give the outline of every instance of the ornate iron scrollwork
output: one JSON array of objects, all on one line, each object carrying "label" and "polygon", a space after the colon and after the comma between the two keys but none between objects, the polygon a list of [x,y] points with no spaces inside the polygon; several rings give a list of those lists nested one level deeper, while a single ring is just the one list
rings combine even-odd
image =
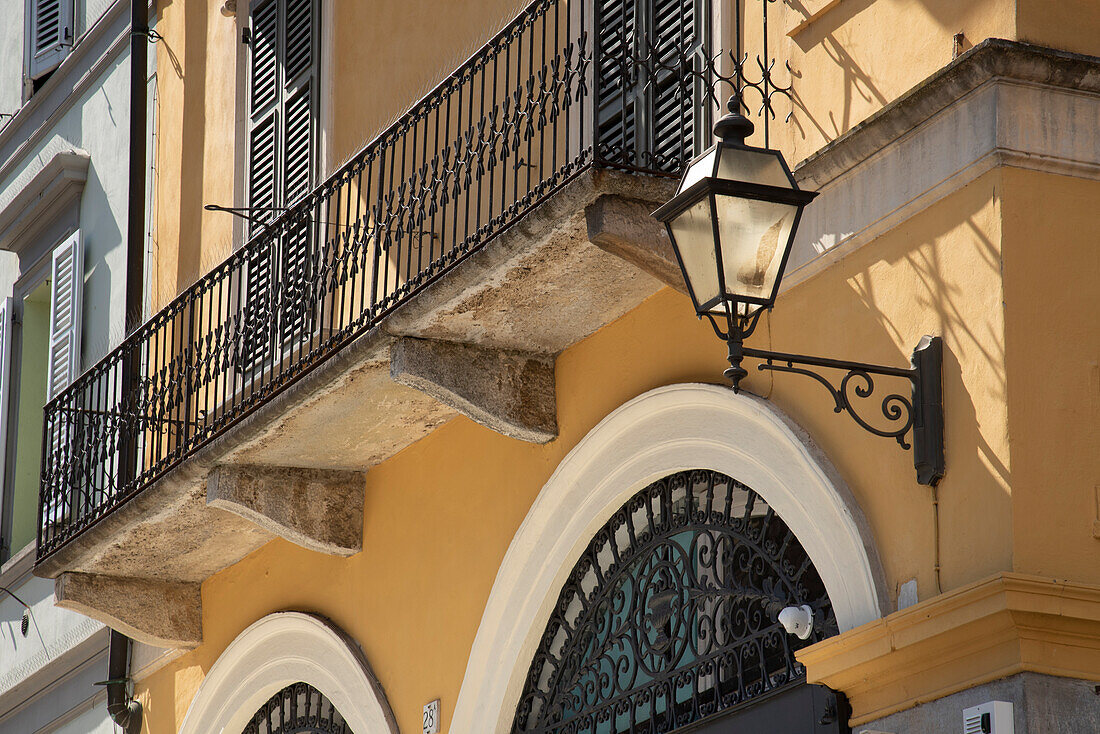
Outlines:
[{"label": "ornate iron scrollwork", "polygon": [[[832,606],[815,568],[791,530],[753,490],[718,472],[697,470],[677,473],[652,484],[631,498],[599,531],[571,573],[560,594],[531,665],[512,728],[513,734],[622,734],[640,732],[667,732],[803,682],[805,672],[793,656],[796,650],[838,632]],[[787,634],[776,618],[782,607],[807,604],[814,610],[813,632],[805,642]]]},{"label": "ornate iron scrollwork", "polygon": [[306,683],[296,682],[279,691],[258,710],[241,734],[352,734],[343,717],[323,693]]}]

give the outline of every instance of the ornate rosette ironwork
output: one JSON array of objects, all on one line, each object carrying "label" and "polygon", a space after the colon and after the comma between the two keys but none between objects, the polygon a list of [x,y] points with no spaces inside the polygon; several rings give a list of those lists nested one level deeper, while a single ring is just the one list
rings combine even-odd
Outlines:
[{"label": "ornate rosette ironwork", "polygon": [[[569,576],[555,606],[529,670],[512,729],[513,733],[600,734],[670,731],[803,682],[806,674],[793,655],[797,649],[837,633],[835,616],[823,584],[808,556],[789,528],[753,490],[719,472],[696,470],[677,473],[650,485],[630,499],[595,536]],[[815,611],[813,632],[805,642],[787,634],[776,618],[782,607],[807,604]]]},{"label": "ornate rosette ironwork", "polygon": [[343,717],[323,693],[305,682],[296,682],[279,691],[258,710],[241,734],[352,734]]}]

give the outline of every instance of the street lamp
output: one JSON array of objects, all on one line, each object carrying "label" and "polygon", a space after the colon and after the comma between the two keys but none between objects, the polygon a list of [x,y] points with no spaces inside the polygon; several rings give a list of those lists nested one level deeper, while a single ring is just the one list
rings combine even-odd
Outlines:
[{"label": "street lamp", "polygon": [[[944,474],[942,388],[941,383],[942,343],[938,337],[924,337],[913,354],[912,368],[898,368],[745,348],[744,342],[754,331],[762,313],[774,305],[803,210],[818,194],[800,189],[780,151],[750,146],[744,142],[754,131],[753,123],[741,114],[739,96],[729,101],[729,113],[713,125],[718,141],[688,166],[674,197],[652,214],[665,225],[698,316],[707,318],[720,338],[727,342],[729,366],[724,373],[737,392],[747,372],[741,363],[746,356],[761,359],[758,369],[803,374],[814,378],[831,392],[837,413],[845,411],[860,425],[874,434],[895,439],[904,450],[909,448],[906,435],[913,430],[914,460],[920,484],[935,485]],[[912,398],[893,392],[882,399],[880,409],[888,427],[882,428],[863,419],[851,398],[868,399],[875,389],[873,375],[907,378],[912,384]],[[807,366],[847,371],[835,387],[830,380]]]}]

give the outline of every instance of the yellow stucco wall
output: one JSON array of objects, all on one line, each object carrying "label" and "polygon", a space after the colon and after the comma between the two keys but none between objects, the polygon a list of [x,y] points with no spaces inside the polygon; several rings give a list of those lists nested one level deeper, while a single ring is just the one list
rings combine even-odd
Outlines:
[{"label": "yellow stucco wall", "polygon": [[[238,96],[240,31],[246,17],[234,18],[221,14],[222,0],[160,0],[157,29],[165,39],[158,47],[158,125],[156,231],[152,288],[156,310],[227,256],[244,231],[228,213],[203,211],[203,204],[236,204],[244,176],[241,161],[243,102]],[[789,60],[796,74],[796,99],[791,125],[776,125],[773,145],[782,148],[792,165],[847,131],[951,60],[954,33],[964,31],[970,45],[989,37],[1016,38],[1016,4],[1008,0],[977,0],[963,4],[950,0],[842,0],[838,2],[773,3],[771,56]],[[447,3],[331,0],[322,25],[322,96],[329,127],[324,131],[324,175],[348,159],[473,52],[528,3],[521,0],[455,0]],[[1064,34],[1089,36],[1056,24],[1027,21],[1036,39],[1057,45]],[[791,107],[783,100],[776,100],[781,119]],[[779,84],[790,80],[785,72],[776,72]],[[751,36],[755,20],[745,25]]]},{"label": "yellow stucco wall", "polygon": [[1013,445],[1012,471],[1015,569],[1021,572],[1100,584],[1100,469],[1100,319],[1100,249],[1097,245],[1095,218],[1100,206],[1100,182],[1011,169],[1005,175],[1005,217],[1004,260],[1008,402]]},{"label": "yellow stucco wall", "polygon": [[151,290],[154,310],[161,308],[177,294],[230,254],[233,234],[233,218],[227,214],[202,210],[207,203],[228,204],[233,202],[236,143],[236,58],[239,35],[232,19],[219,14],[220,2],[185,2],[181,0],[159,0],[157,29],[164,37],[157,50],[158,141],[155,209],[157,244],[153,257]]},{"label": "yellow stucco wall", "polygon": [[[560,438],[542,447],[508,439],[463,418],[455,420],[368,473],[363,552],[345,560],[321,556],[278,540],[203,584],[204,645],[139,684],[151,732],[176,731],[202,677],[230,641],[254,620],[276,610],[295,609],[323,613],[361,642],[386,691],[403,731],[416,731],[422,704],[441,696],[446,727],[464,674],[466,661],[498,565],[536,494],[566,453],[613,408],[658,385],[720,379],[725,353],[708,326],[695,320],[687,299],[666,288],[628,315],[563,353],[556,364]],[[943,334],[948,352],[945,374],[950,469],[942,484],[944,585],[951,588],[1012,567],[1011,506],[1006,479],[1009,466],[1003,380],[996,378],[1003,350],[1000,280],[1000,172],[991,172],[818,276],[790,290],[755,340],[761,346],[904,365],[921,333]],[[823,388],[801,377],[752,377],[750,389],[768,395],[811,432],[847,479],[870,521],[891,587],[916,576],[922,598],[933,594],[931,505],[928,489],[915,484],[910,455],[888,440],[872,437],[834,413]]]},{"label": "yellow stucco wall", "polygon": [[[1095,279],[1099,255],[1084,223],[1096,210],[1100,184],[1000,168],[978,179],[784,295],[753,341],[760,347],[902,365],[922,333],[944,336],[948,474],[940,486],[942,588],[952,590],[1006,569],[1100,583],[1095,537],[1100,411],[1100,330],[1081,314],[1100,314]],[[484,605],[501,559],[540,487],[575,443],[613,408],[655,386],[688,381],[717,381],[725,365],[723,348],[681,295],[665,289],[625,317],[562,354],[557,363],[559,439],[542,447],[508,439],[460,418],[367,473],[364,551],[347,560],[325,557],[277,540],[203,584],[203,644],[137,684],[150,733],[175,732],[205,674],[227,644],[250,623],[274,610],[293,609],[323,613],[361,642],[405,732],[418,731],[421,705],[440,696],[446,730]],[[951,60],[952,36],[962,30],[971,44],[991,36],[1032,40],[1086,51],[1099,35],[1037,15],[1035,3],[883,0],[840,0],[813,22],[783,43],[799,76],[800,112],[778,141],[793,164],[856,124]],[[232,218],[202,211],[203,203],[232,201],[237,172],[235,159],[237,24],[216,12],[221,2],[161,2],[160,105],[157,292],[163,302],[231,251]],[[486,38],[523,2],[512,1],[433,3],[387,0],[373,3],[339,2],[333,37],[336,74],[330,91],[336,114],[328,139],[330,162],[344,160]],[[769,397],[811,433],[848,481],[870,522],[891,590],[915,577],[921,599],[935,594],[931,493],[914,482],[910,454],[835,415],[821,386],[800,377],[752,375],[746,386]],[[782,20],[784,30],[799,23],[793,15]]]},{"label": "yellow stucco wall", "polygon": [[[774,59],[788,59],[794,72],[795,100],[791,124],[776,126],[776,140],[793,165],[846,132],[950,62],[953,58],[955,33],[965,34],[964,50],[988,38],[1016,39],[1015,3],[1010,0],[844,0],[838,2],[797,0],[769,6],[782,18],[783,41],[772,49]],[[791,107],[781,100],[776,110],[783,116]]]}]

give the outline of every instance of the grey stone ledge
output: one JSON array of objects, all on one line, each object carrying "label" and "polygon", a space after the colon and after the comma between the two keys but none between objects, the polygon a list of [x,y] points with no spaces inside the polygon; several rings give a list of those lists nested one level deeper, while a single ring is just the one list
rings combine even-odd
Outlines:
[{"label": "grey stone ledge", "polygon": [[996,79],[1012,80],[1100,95],[1100,57],[1072,53],[1021,42],[1002,39],[987,39],[966,52],[876,113],[798,164],[794,172],[797,179],[818,187],[825,185],[987,82]]}]

